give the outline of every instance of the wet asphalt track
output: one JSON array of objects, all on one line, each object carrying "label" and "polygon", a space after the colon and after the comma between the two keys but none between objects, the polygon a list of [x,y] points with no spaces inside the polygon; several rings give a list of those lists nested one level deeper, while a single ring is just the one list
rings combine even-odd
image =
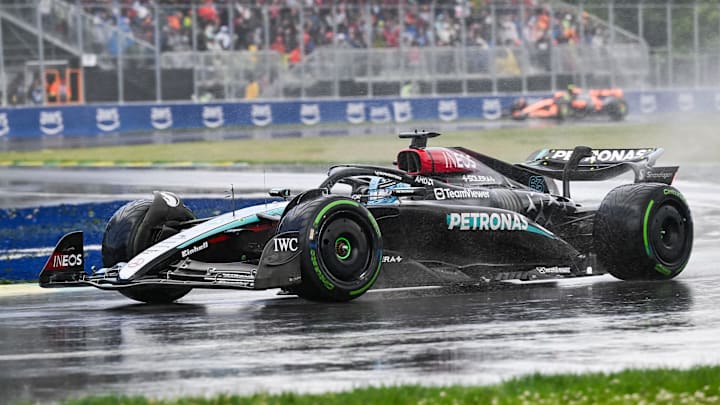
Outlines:
[{"label": "wet asphalt track", "polygon": [[[408,290],[375,290],[349,304],[315,304],[292,298],[276,296],[275,292],[194,291],[175,305],[155,307],[136,304],[118,294],[86,289],[56,290],[14,295],[0,294],[0,404],[22,400],[45,401],[96,394],[123,393],[165,397],[265,391],[329,391],[362,386],[413,382],[425,384],[488,383],[531,372],[606,371],[630,367],[688,366],[720,363],[720,274],[718,270],[720,222],[718,166],[683,165],[676,185],[689,200],[695,221],[695,246],[690,264],[675,282],[627,283],[605,276],[540,284],[506,285],[468,289],[431,288]],[[128,171],[107,170],[55,172],[38,169],[13,169],[3,173],[0,193],[14,203],[109,199],[123,193],[141,194],[158,187],[188,193],[222,193],[231,178],[236,179],[244,173],[191,171],[133,171],[133,185],[128,185]],[[298,187],[318,183],[323,174],[311,172],[245,183],[250,191],[285,182]],[[618,183],[593,184],[573,183],[573,194],[578,201],[598,202],[606,190]]]}]

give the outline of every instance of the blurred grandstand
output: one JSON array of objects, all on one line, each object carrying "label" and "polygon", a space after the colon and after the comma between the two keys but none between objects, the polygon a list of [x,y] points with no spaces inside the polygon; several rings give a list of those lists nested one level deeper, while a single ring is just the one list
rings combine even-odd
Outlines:
[{"label": "blurred grandstand", "polygon": [[[456,1],[408,0],[41,0],[2,0],[0,8],[1,37],[0,81],[4,104],[19,104],[189,100],[238,100],[258,97],[265,99],[481,94],[554,90],[573,83],[586,87],[618,86],[636,88],[717,83],[717,55],[701,56],[698,43],[690,60],[693,75],[673,67],[688,65],[688,60],[672,53],[672,39],[661,50],[651,49],[643,38],[643,13],[666,12],[670,22],[675,8],[668,3],[622,7],[598,2],[580,2],[576,5],[547,0]],[[637,13],[636,26],[623,28],[614,22],[616,14]],[[672,38],[672,25],[667,23],[668,37]],[[696,36],[700,24],[694,19]]]}]

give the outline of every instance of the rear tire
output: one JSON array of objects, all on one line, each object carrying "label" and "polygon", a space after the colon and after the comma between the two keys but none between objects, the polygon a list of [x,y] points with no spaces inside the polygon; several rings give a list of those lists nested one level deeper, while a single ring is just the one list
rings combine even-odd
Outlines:
[{"label": "rear tire", "polygon": [[302,298],[315,301],[329,301],[342,302],[354,299],[366,292],[374,283],[380,271],[382,255],[382,241],[379,229],[371,213],[359,203],[344,197],[330,195],[295,207],[285,215],[278,228],[278,233],[298,230],[301,253],[301,283],[288,289]]},{"label": "rear tire", "polygon": [[622,121],[626,116],[628,112],[628,107],[625,101],[620,99],[616,99],[616,100],[612,102],[606,106],[608,114],[611,120],[616,121]]},{"label": "rear tire", "polygon": [[558,110],[558,112],[556,118],[559,121],[563,121],[569,116],[570,112],[570,107],[568,102],[563,100],[557,100],[556,103]]},{"label": "rear tire", "polygon": [[624,184],[612,190],[603,200],[596,214],[593,235],[598,264],[614,276],[624,280],[666,280],[677,276],[686,266],[691,252],[693,239],[693,223],[689,208],[682,194],[675,187],[656,183]]},{"label": "rear tire", "polygon": [[[137,200],[128,203],[116,211],[107,224],[102,241],[102,258],[104,267],[109,267],[121,262],[127,262],[148,247],[172,235],[168,227],[163,227],[164,223],[151,224],[156,230],[147,234],[143,240],[138,240],[141,225],[152,203],[150,200]],[[191,287],[173,286],[137,286],[118,290],[122,294],[131,299],[147,303],[170,303],[184,296],[191,291]],[[183,205],[181,209],[180,219],[189,220],[194,218],[192,211]]]}]

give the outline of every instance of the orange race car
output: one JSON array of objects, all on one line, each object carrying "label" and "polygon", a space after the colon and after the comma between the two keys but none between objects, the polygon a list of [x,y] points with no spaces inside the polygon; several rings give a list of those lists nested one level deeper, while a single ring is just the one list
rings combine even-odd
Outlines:
[{"label": "orange race car", "polygon": [[550,98],[543,99],[529,104],[525,98],[519,98],[511,105],[511,118],[518,120],[523,120],[529,118],[551,118],[561,120],[568,118],[582,118],[592,115],[605,115],[616,121],[623,120],[629,111],[622,89],[591,89],[586,91],[571,85],[564,91],[558,91]]}]

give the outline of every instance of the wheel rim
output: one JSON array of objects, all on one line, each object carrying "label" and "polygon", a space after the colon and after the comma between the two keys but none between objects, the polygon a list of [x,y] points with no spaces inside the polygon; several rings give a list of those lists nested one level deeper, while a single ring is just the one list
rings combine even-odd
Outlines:
[{"label": "wheel rim", "polygon": [[349,258],[352,251],[352,246],[350,242],[347,238],[343,237],[338,237],[335,242],[335,250],[337,258],[342,261],[346,260]]},{"label": "wheel rim", "polygon": [[650,228],[651,244],[656,256],[663,265],[670,266],[676,266],[684,264],[688,250],[687,247],[689,235],[691,231],[688,219],[674,204],[663,204],[657,211],[654,217]]},{"label": "wheel rim", "polygon": [[352,212],[339,212],[330,216],[321,227],[319,234],[318,252],[321,265],[333,283],[352,286],[360,281],[364,282],[370,272],[371,252],[373,245],[369,226]]}]

